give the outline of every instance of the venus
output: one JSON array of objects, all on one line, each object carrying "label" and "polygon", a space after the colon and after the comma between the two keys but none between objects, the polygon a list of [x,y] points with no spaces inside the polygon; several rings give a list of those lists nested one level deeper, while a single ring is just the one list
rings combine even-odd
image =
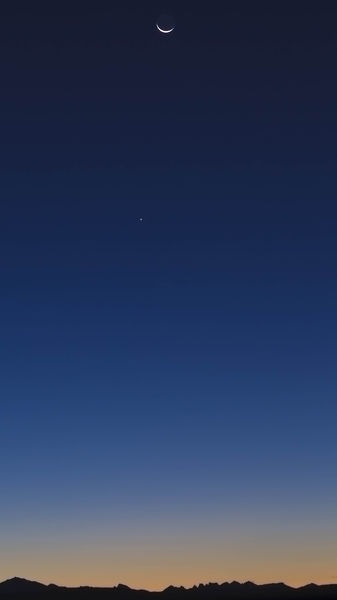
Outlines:
[{"label": "venus", "polygon": [[173,19],[170,15],[161,15],[157,21],[156,26],[159,31],[160,32],[164,34],[169,34],[173,32],[175,28],[175,23]]}]

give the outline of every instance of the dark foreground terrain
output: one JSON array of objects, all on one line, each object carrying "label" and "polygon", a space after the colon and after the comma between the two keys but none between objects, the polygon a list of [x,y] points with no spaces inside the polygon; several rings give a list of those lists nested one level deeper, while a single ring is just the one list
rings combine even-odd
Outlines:
[{"label": "dark foreground terrain", "polygon": [[241,584],[237,582],[219,584],[211,583],[205,585],[201,584],[189,589],[171,586],[161,592],[151,592],[144,590],[134,590],[124,585],[108,588],[83,587],[73,588],[62,587],[51,584],[47,585],[19,578],[14,578],[0,583],[0,600],[14,600],[18,599],[31,600],[59,600],[163,600],[248,600],[292,600],[337,599],[337,584],[325,585],[320,586],[312,584],[299,588],[293,588],[281,583],[259,585],[249,582]]}]

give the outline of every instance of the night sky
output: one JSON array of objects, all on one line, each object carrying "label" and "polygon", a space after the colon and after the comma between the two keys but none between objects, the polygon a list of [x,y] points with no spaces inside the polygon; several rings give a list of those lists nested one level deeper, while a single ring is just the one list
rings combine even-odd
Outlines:
[{"label": "night sky", "polygon": [[[0,580],[16,575],[60,584],[127,585],[153,589],[211,581],[284,581],[293,585],[336,581],[337,533],[336,353],[337,347],[337,9],[335,1],[208,1],[120,0],[20,2],[13,0],[0,6],[0,26]],[[171,35],[159,34],[154,25],[162,12],[171,13],[177,26]]]}]

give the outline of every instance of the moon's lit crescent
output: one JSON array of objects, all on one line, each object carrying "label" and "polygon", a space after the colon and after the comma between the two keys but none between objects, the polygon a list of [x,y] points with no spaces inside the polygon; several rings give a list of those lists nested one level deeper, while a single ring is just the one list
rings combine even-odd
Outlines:
[{"label": "moon's lit crescent", "polygon": [[173,28],[167,30],[163,29],[157,24],[156,25],[158,30],[162,33],[167,34],[171,33],[174,29],[174,27],[171,27]]}]

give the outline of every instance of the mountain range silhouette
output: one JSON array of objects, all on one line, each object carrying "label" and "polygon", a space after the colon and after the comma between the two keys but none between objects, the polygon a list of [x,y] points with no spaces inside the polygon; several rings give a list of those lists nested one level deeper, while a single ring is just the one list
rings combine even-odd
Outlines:
[{"label": "mountain range silhouette", "polygon": [[38,599],[55,600],[112,600],[221,600],[312,600],[318,599],[331,600],[337,600],[337,584],[318,585],[310,584],[295,589],[283,583],[274,583],[258,585],[249,581],[242,583],[234,581],[230,583],[226,582],[221,584],[216,583],[200,584],[189,588],[170,586],[159,592],[133,589],[125,585],[120,584],[114,587],[106,588],[85,586],[75,587],[66,587],[53,584],[46,585],[35,581],[15,577],[0,583],[0,598],[11,600],[21,599],[28,600]]}]

